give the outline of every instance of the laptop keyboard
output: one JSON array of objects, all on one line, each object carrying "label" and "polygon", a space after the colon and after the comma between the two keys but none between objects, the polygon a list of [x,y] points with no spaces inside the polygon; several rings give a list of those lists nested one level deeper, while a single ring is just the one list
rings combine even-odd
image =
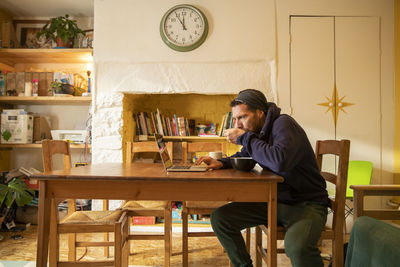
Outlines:
[{"label": "laptop keyboard", "polygon": [[184,165],[180,166],[178,165],[174,165],[169,168],[170,169],[189,169],[192,167],[190,166]]}]

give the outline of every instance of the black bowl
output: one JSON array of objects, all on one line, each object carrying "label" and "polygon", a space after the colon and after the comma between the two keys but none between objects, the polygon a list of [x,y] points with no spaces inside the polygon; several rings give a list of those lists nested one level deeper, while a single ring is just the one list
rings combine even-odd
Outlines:
[{"label": "black bowl", "polygon": [[249,171],[253,169],[256,163],[256,161],[251,158],[253,157],[231,157],[230,160],[232,165],[236,170],[245,171]]}]

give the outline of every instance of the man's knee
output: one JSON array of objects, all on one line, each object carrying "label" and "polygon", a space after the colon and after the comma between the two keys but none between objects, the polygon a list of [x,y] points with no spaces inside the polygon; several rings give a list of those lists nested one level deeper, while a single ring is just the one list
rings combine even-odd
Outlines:
[{"label": "man's knee", "polygon": [[292,259],[295,258],[300,258],[305,255],[306,252],[307,254],[307,245],[301,242],[286,242],[285,240],[285,251],[288,257]]},{"label": "man's knee", "polygon": [[216,209],[210,214],[210,221],[213,227],[216,226],[216,227],[219,226],[224,217],[222,207],[220,207]]}]

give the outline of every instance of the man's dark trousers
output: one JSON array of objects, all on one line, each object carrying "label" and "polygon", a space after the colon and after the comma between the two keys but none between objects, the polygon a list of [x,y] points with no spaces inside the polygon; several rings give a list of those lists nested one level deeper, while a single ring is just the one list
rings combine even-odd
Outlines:
[{"label": "man's dark trousers", "polygon": [[[318,203],[312,202],[304,202],[293,205],[280,203],[277,204],[277,211],[278,225],[284,226],[286,230],[285,240],[284,241],[286,253],[294,267],[320,267],[324,266],[317,244],[325,225],[327,216],[327,207]],[[217,209],[211,214],[211,221],[212,227],[222,245],[226,251],[234,267],[246,267],[253,266],[252,261],[249,254],[247,253],[245,243],[241,234],[242,229],[259,225],[267,225],[267,203],[232,202]]]}]

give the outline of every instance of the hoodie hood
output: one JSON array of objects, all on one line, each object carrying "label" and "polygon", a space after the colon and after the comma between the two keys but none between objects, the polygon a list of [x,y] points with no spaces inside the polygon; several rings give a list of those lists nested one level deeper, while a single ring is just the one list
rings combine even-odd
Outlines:
[{"label": "hoodie hood", "polygon": [[259,135],[261,139],[262,138],[266,140],[268,140],[272,130],[273,122],[280,116],[281,110],[275,103],[269,102],[268,102],[267,106],[268,108],[266,112],[266,120],[264,125]]}]

